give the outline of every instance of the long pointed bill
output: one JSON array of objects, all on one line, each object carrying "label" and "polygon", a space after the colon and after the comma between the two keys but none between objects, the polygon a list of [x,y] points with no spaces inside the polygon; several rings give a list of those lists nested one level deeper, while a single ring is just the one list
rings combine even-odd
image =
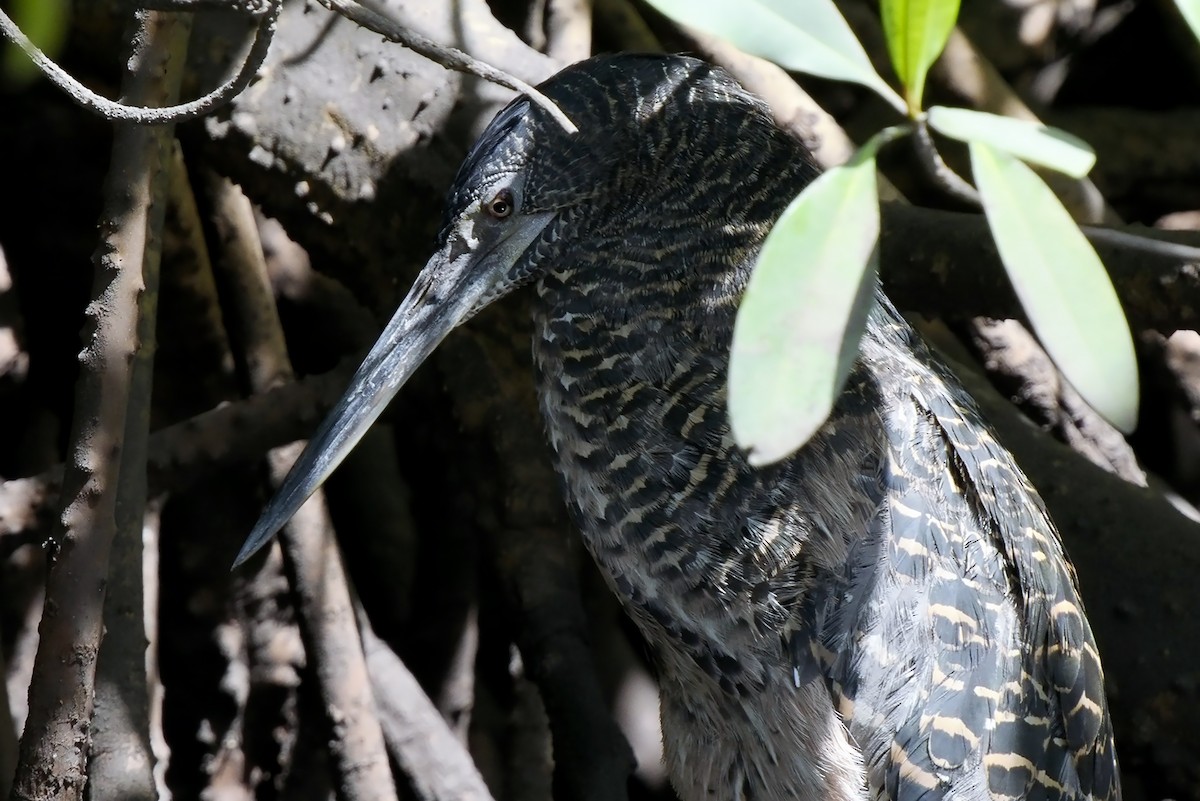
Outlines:
[{"label": "long pointed bill", "polygon": [[234,561],[236,568],[266,544],[345,458],[400,389],[446,335],[474,311],[480,303],[496,299],[504,293],[508,270],[552,219],[553,213],[531,214],[515,222],[507,236],[483,254],[475,251],[454,236],[424,267],[411,290],[352,379],[351,385],[317,430],[275,494]]}]

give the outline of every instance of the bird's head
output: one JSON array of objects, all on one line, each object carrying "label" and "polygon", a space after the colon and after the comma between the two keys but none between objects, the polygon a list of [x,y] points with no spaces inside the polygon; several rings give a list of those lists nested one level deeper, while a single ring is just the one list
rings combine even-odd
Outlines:
[{"label": "bird's head", "polygon": [[[573,249],[586,248],[588,241],[631,236],[631,219],[656,236],[655,212],[669,209],[672,224],[711,220],[717,208],[726,219],[745,213],[745,208],[720,204],[722,193],[763,168],[763,154],[777,147],[781,137],[764,106],[721,70],[686,57],[622,55],[590,59],[565,69],[538,87],[579,129],[571,134],[543,108],[522,95],[499,113],[472,148],[451,187],[438,247],[342,397],[310,441],[238,555],[238,565],[267,542],[350,451],[414,371],[450,331],[490,303],[548,271]],[[701,133],[719,129],[736,134],[737,152],[752,160],[739,166],[729,152],[716,154]],[[786,164],[793,151],[780,156]]]}]

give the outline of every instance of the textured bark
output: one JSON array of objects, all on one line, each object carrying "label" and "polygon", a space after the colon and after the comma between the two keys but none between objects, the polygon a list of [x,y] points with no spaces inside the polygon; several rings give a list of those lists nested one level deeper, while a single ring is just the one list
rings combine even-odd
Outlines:
[{"label": "textured bark", "polygon": [[[170,131],[158,127],[150,129],[157,164],[152,180],[142,272],[144,288],[138,299],[137,352],[133,362],[115,513],[117,528],[110,560],[104,607],[104,635],[98,656],[93,744],[88,767],[88,797],[94,801],[137,801],[157,798],[153,769],[154,758],[150,740],[150,711],[149,638],[157,618],[157,608],[147,605],[144,587],[143,527],[147,524],[147,446],[150,426],[154,360],[157,352],[156,328],[163,224],[167,205],[169,177],[176,147]],[[178,65],[184,62],[191,30],[190,16],[176,15],[170,26],[159,33],[168,52],[165,61]],[[166,74],[155,104],[168,105],[176,101],[183,70],[175,67]]]},{"label": "textured bark", "polygon": [[[154,214],[157,176],[164,166],[169,130],[125,126],[118,128],[106,190],[106,206],[101,226],[105,236],[96,257],[96,272],[76,399],[76,414],[71,439],[72,460],[64,476],[62,513],[56,524],[56,547],[49,576],[27,721],[12,793],[13,799],[80,798],[87,780],[86,763],[92,735],[93,696],[110,554],[116,527],[116,509],[121,469],[144,473],[144,464],[124,462],[122,438],[128,436],[132,365],[138,349],[139,296],[145,290],[143,271],[162,213]],[[176,35],[180,21],[168,15],[142,12],[122,95],[134,104],[156,104],[178,86],[181,62]],[[150,405],[148,397],[134,398],[133,407]],[[141,508],[129,512],[140,521]],[[148,395],[148,382],[139,389]]]},{"label": "textured bark", "polygon": [[1042,427],[1093,463],[1135,485],[1147,486],[1146,475],[1124,436],[1088,406],[1070,384],[1064,380],[1049,356],[1030,332],[1016,320],[996,320],[976,317],[967,326],[974,347],[984,368],[1006,396]]}]

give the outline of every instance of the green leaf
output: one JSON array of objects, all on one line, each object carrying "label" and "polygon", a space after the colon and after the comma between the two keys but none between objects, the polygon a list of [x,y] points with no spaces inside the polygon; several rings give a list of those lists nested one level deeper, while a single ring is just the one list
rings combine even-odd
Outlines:
[{"label": "green leaf", "polygon": [[753,466],[781,460],[805,443],[824,423],[843,387],[855,358],[874,294],[879,217],[875,156],[879,145],[896,135],[892,128],[876,136],[846,164],[823,173],[788,205],[766,240],[740,306],[733,337],[729,375],[729,411],[734,438]]},{"label": "green leaf", "polygon": [[1014,155],[1023,160],[1053,169],[1075,178],[1082,178],[1090,171],[1096,160],[1095,153],[1087,143],[1075,136],[1062,130],[1046,126],[1038,122],[965,109],[936,106],[929,109],[927,119],[929,126],[951,138],[966,142],[979,142]]},{"label": "green leaf", "polygon": [[787,69],[860,84],[873,90],[904,113],[905,103],[874,69],[868,56],[831,0],[647,0],[655,9],[679,23],[728,40],[745,52],[773,61]]},{"label": "green leaf", "polygon": [[1200,41],[1200,0],[1175,0],[1175,3],[1181,15],[1189,27],[1196,38]]},{"label": "green leaf", "polygon": [[[69,30],[70,10],[70,0],[14,0],[9,5],[9,17],[35,45],[51,58],[57,57],[65,43]],[[5,42],[0,67],[0,74],[10,86],[20,86],[29,83],[41,75],[40,70],[16,44]]]},{"label": "green leaf", "polygon": [[975,179],[997,247],[1018,296],[1043,346],[1067,379],[1093,408],[1126,434],[1135,428],[1138,409],[1138,372],[1129,328],[1112,284],[1095,251],[1048,186],[1029,167],[1007,153],[980,142],[969,143]]},{"label": "green leaf", "polygon": [[881,0],[882,19],[890,56],[896,72],[904,86],[910,116],[915,117],[921,112],[924,87],[929,69],[943,49],[954,26],[959,10],[960,0]]}]

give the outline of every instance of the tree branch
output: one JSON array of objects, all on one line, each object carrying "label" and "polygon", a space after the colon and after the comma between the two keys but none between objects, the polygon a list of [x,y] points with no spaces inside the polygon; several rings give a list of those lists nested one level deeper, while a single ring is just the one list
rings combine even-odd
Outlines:
[{"label": "tree branch", "polygon": [[[933,316],[984,316],[1002,319],[1023,316],[982,215],[922,209],[900,204],[882,204],[881,269],[886,290],[900,308]],[[1153,329],[1167,334],[1178,329],[1200,329],[1200,267],[1194,263],[1114,242],[1105,236],[1096,237],[1087,229],[1116,289],[1133,330]],[[1118,229],[1158,240],[1195,246],[1200,245],[1200,232],[1162,231],[1135,226]]]},{"label": "tree branch", "polygon": [[[85,764],[90,746],[96,661],[102,634],[102,609],[114,531],[124,437],[127,433],[132,364],[137,352],[138,298],[144,290],[143,271],[148,243],[160,234],[152,229],[155,173],[164,167],[158,132],[129,125],[119,127],[114,140],[101,227],[105,235],[98,252],[80,376],[76,389],[75,419],[71,439],[72,460],[64,476],[62,504],[55,540],[57,548],[47,580],[46,598],[30,696],[30,706],[12,793],[13,799],[81,798],[86,780]],[[178,76],[174,32],[177,21],[152,11],[140,14],[128,73],[123,82],[123,95],[142,102],[160,99]]]},{"label": "tree branch", "polygon": [[[223,467],[258,459],[271,448],[301,439],[309,434],[340,395],[358,363],[357,356],[348,358],[335,369],[239,402],[227,404],[151,434],[148,446],[148,476],[151,495],[187,486]],[[60,465],[33,477],[0,482],[0,539],[48,527],[51,507],[62,487],[64,468]]]},{"label": "tree branch", "polygon": [[[145,132],[156,156],[150,187],[149,217],[142,270],[144,289],[138,300],[137,352],[132,364],[131,383],[116,502],[116,527],[104,606],[104,635],[98,655],[93,744],[88,767],[89,801],[152,801],[157,795],[153,773],[154,759],[150,742],[150,687],[148,671],[148,635],[157,621],[157,607],[146,605],[143,530],[147,523],[147,445],[150,426],[163,230],[175,144],[171,131],[157,127]],[[164,62],[184,65],[192,26],[190,16],[174,15],[160,33],[169,52]],[[178,97],[183,69],[173,68],[164,77],[159,103],[170,104]]]},{"label": "tree branch", "polygon": [[372,630],[365,614],[359,614],[359,624],[371,684],[374,689],[387,747],[392,757],[410,779],[420,801],[491,801],[492,797],[470,755],[455,736],[405,665]]},{"label": "tree branch", "polygon": [[[339,798],[348,801],[394,801],[396,795],[362,653],[348,587],[322,493],[317,492],[285,526],[281,534],[284,562],[292,587],[311,674],[315,676],[329,726],[329,748]],[[261,393],[294,377],[269,281],[252,206],[242,193],[227,180],[210,174],[208,182],[213,202],[216,226],[223,250],[221,265],[232,295],[251,392]],[[267,454],[272,484],[279,486],[305,444],[297,442]]]},{"label": "tree branch", "polygon": [[923,113],[916,121],[912,138],[914,149],[920,163],[926,175],[951,198],[973,207],[979,207],[981,203],[980,195],[974,187],[950,168],[943,159],[931,135],[926,117]]}]

